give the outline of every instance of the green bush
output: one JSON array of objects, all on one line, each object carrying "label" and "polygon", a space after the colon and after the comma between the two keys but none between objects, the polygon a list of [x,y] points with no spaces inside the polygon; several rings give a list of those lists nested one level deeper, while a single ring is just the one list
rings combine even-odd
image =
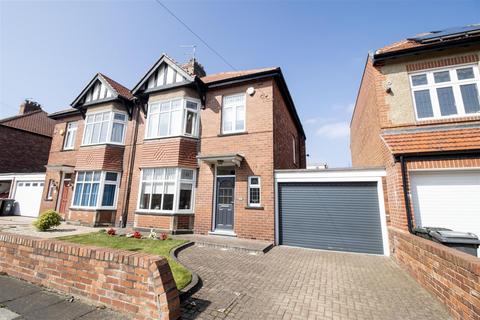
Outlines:
[{"label": "green bush", "polygon": [[40,231],[45,231],[50,229],[53,227],[59,226],[61,223],[61,217],[56,211],[52,210],[48,210],[40,215],[39,217],[33,224],[36,229]]}]

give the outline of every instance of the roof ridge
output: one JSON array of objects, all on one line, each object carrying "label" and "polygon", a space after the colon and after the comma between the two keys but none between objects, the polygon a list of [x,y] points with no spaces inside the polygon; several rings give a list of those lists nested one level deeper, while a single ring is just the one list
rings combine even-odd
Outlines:
[{"label": "roof ridge", "polygon": [[43,112],[48,113],[42,109],[38,109],[40,110],[36,110],[22,114],[20,114],[12,116],[6,118],[0,119],[0,123],[1,123],[12,120],[20,118],[29,116],[40,112]]}]

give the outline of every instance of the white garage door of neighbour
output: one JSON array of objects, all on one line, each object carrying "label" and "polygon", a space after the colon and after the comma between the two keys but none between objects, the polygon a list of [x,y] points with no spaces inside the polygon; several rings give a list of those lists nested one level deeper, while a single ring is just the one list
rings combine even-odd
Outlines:
[{"label": "white garage door of neighbour", "polygon": [[411,174],[411,178],[412,196],[416,225],[435,227],[443,227],[458,231],[471,232],[480,237],[480,171],[466,171],[420,172],[415,172]]},{"label": "white garage door of neighbour", "polygon": [[16,185],[16,189],[15,194],[16,205],[15,214],[25,216],[33,217],[37,217],[39,213],[40,206],[44,183],[43,181],[18,181]]}]

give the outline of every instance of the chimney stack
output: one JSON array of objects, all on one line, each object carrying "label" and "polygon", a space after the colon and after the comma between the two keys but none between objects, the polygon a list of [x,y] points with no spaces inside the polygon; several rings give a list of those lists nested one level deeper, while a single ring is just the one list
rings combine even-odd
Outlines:
[{"label": "chimney stack", "polygon": [[193,58],[185,64],[182,65],[182,68],[186,70],[190,75],[195,75],[199,77],[203,77],[206,76],[206,73],[204,69],[203,65],[199,64],[195,58]]},{"label": "chimney stack", "polygon": [[23,115],[24,114],[40,110],[42,110],[41,106],[38,102],[32,101],[34,100],[25,99],[25,101],[20,105],[19,114]]}]

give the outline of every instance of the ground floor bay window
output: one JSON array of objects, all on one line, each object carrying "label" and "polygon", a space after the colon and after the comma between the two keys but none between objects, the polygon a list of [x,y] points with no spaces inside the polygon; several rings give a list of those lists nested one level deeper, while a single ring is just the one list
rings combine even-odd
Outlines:
[{"label": "ground floor bay window", "polygon": [[173,168],[146,168],[141,171],[140,193],[138,205],[138,210],[143,212],[162,213],[192,213],[193,211],[195,180],[195,172],[193,169]]},{"label": "ground floor bay window", "polygon": [[96,171],[79,171],[76,175],[72,207],[77,208],[102,209],[116,209],[116,200],[120,178],[120,173],[116,172]]}]

